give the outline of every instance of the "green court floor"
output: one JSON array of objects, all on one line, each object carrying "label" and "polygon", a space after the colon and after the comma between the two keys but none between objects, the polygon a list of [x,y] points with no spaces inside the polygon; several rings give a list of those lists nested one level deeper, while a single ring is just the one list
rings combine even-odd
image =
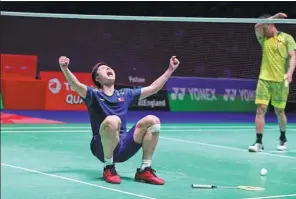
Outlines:
[{"label": "green court floor", "polygon": [[[267,126],[264,135],[265,152],[256,154],[247,152],[247,147],[254,142],[254,124],[163,124],[160,141],[152,164],[158,175],[166,180],[166,184],[162,186],[156,186],[134,182],[133,178],[136,170],[141,164],[141,152],[127,162],[117,165],[117,169],[122,178],[122,185],[113,185],[107,184],[101,179],[102,173],[102,164],[90,153],[89,144],[91,137],[90,127],[86,124],[62,124],[60,125],[2,125],[1,130],[1,198],[6,199],[100,199],[135,199],[140,198],[155,199],[236,199],[251,198],[255,199],[264,198],[296,198],[296,124],[290,124],[288,132],[289,148],[288,152],[277,152],[276,147],[278,143],[278,128],[275,124]],[[233,189],[199,190],[190,188],[192,183],[201,184],[211,184],[227,186],[246,185],[265,187],[266,191],[254,192]],[[260,168],[265,168],[269,171],[267,176],[260,176]]]}]

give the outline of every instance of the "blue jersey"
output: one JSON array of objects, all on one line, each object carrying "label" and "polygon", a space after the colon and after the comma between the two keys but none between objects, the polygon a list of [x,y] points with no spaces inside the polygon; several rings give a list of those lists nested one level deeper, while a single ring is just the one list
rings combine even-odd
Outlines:
[{"label": "blue jersey", "polygon": [[114,91],[114,93],[110,96],[106,95],[103,91],[91,87],[87,87],[87,91],[86,98],[82,98],[88,109],[93,135],[98,135],[101,124],[107,116],[114,115],[118,116],[121,120],[121,127],[120,134],[126,133],[126,126],[127,114],[129,106],[134,102],[140,98],[141,92],[141,88],[134,89],[130,89],[126,88]]}]

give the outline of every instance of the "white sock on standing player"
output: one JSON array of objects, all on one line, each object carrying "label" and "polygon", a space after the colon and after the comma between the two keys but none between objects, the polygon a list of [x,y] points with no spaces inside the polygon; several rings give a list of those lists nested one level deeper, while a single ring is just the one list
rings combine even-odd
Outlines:
[{"label": "white sock on standing player", "polygon": [[111,159],[105,158],[105,166],[112,165],[113,163],[113,157],[109,158]]},{"label": "white sock on standing player", "polygon": [[142,160],[141,170],[144,170],[146,167],[150,167],[151,165],[151,160]]}]

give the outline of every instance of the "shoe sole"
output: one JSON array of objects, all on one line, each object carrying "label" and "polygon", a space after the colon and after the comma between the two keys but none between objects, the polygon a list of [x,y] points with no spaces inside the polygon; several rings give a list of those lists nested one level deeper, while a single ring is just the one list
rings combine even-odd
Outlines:
[{"label": "shoe sole", "polygon": [[259,150],[257,151],[253,149],[248,149],[249,152],[255,152],[253,153],[258,152],[263,152],[263,150]]},{"label": "shoe sole", "polygon": [[286,151],[286,149],[277,149],[277,151]]},{"label": "shoe sole", "polygon": [[121,182],[113,182],[109,181],[104,178],[103,178],[106,183],[113,184],[121,184]]},{"label": "shoe sole", "polygon": [[139,180],[135,179],[134,181],[136,182],[149,184],[156,185],[165,185],[163,184],[158,184],[151,182],[143,180]]}]

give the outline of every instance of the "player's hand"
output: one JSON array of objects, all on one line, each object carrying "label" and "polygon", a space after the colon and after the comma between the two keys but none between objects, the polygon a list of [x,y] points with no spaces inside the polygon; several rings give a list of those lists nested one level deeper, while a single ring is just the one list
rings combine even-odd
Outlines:
[{"label": "player's hand", "polygon": [[59,64],[61,68],[65,68],[69,66],[70,60],[70,59],[65,56],[61,56],[59,59]]},{"label": "player's hand", "polygon": [[176,70],[178,67],[180,63],[180,61],[175,57],[177,56],[172,56],[170,60],[170,62],[169,67],[174,70]]},{"label": "player's hand", "polygon": [[288,73],[285,75],[285,80],[288,80],[289,84],[292,82],[292,74]]},{"label": "player's hand", "polygon": [[287,18],[288,17],[287,14],[283,13],[277,13],[275,16],[275,17],[280,19],[281,18]]}]

